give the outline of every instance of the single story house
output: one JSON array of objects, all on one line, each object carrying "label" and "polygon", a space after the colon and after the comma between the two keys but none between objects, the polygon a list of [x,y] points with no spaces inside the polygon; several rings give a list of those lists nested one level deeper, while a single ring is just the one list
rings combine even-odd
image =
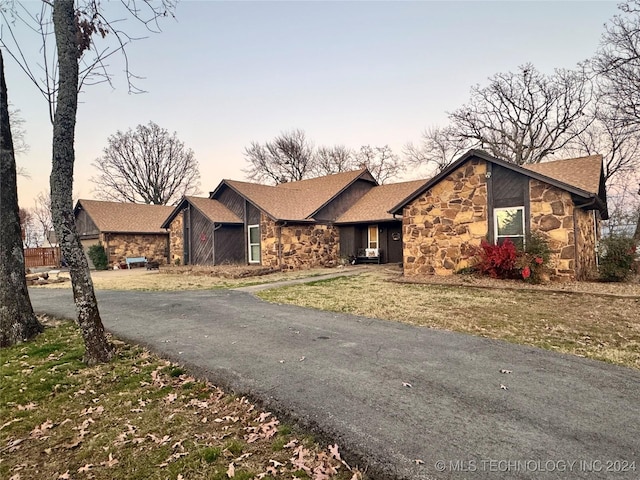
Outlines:
[{"label": "single story house", "polygon": [[391,214],[402,217],[403,255],[404,275],[409,277],[428,274],[449,275],[469,265],[475,248],[484,240],[495,244],[508,237],[522,246],[530,233],[537,232],[546,238],[553,253],[554,277],[558,279],[587,279],[597,270],[597,244],[600,234],[600,221],[608,217],[602,159],[599,155],[520,166],[495,158],[480,150],[471,150],[389,210]]},{"label": "single story house", "polygon": [[110,266],[122,263],[129,257],[146,257],[148,261],[153,261],[163,264],[167,262],[169,247],[169,233],[161,227],[162,223],[173,210],[172,206],[123,203],[81,199],[77,201],[74,210],[77,228],[85,251],[92,245],[100,243],[104,246]]},{"label": "single story house", "polygon": [[[161,225],[170,232],[170,261],[175,263],[204,264],[244,263],[290,269],[337,265],[341,257],[339,228],[335,224],[335,220],[378,183],[366,168],[315,178],[272,186],[224,179],[207,198],[185,197]],[[355,250],[348,255],[356,255]]]}]

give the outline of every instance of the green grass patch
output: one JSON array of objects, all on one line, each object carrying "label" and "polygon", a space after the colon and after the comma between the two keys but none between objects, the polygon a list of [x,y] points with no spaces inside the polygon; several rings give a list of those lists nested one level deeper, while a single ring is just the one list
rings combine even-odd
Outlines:
[{"label": "green grass patch", "polygon": [[262,474],[276,478],[291,478],[298,469],[291,462],[297,447],[308,451],[309,468],[313,469],[325,461],[338,468],[337,479],[350,479],[354,474],[318,446],[297,440],[288,427],[271,436],[250,437],[252,432],[259,432],[262,423],[274,420],[270,415],[264,415],[245,398],[229,395],[211,384],[191,378],[184,368],[161,359],[143,348],[112,339],[117,349],[115,359],[108,364],[89,367],[82,363],[83,347],[79,332],[73,322],[44,320],[46,330],[31,342],[0,350],[2,397],[0,404],[0,478],[40,479],[44,478],[147,479],[226,479],[231,463],[235,469],[234,479],[250,479]]}]

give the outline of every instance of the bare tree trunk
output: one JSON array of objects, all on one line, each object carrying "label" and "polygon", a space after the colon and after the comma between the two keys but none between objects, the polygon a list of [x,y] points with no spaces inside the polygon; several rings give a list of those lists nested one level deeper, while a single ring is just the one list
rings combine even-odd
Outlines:
[{"label": "bare tree trunk", "polygon": [[106,338],[97,303],[88,265],[76,227],[72,201],[73,171],[75,158],[74,143],[78,95],[78,60],[81,53],[77,41],[78,28],[76,24],[73,0],[54,0],[53,21],[58,54],[59,82],[53,132],[53,152],[52,171],[50,179],[52,212],[55,230],[61,246],[63,254],[69,265],[77,314],[86,349],[84,361],[90,365],[109,361],[113,354],[113,349]]},{"label": "bare tree trunk", "polygon": [[34,315],[27,288],[25,274],[24,254],[20,224],[17,191],[17,177],[15,156],[10,126],[7,89],[5,80],[3,58],[0,50],[0,226],[0,296],[0,347],[14,345],[30,338],[41,332],[43,328]]}]

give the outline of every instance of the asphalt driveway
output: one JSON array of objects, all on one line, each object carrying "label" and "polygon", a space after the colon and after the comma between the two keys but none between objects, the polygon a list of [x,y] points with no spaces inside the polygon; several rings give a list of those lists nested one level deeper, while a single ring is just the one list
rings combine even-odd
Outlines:
[{"label": "asphalt driveway", "polygon": [[[337,442],[350,459],[376,478],[472,478],[577,478],[640,479],[640,371],[489,339],[352,316],[266,303],[245,292],[219,290],[184,292],[97,292],[104,326],[116,335],[142,344],[190,367],[213,382],[261,401],[267,408],[321,434],[325,439]],[[73,318],[75,314],[70,289],[30,289],[35,311]]]}]

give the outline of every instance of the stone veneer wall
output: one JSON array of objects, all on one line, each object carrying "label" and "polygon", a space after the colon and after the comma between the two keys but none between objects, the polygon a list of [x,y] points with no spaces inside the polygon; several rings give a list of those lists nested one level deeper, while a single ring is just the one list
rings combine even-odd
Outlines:
[{"label": "stone veneer wall", "polygon": [[184,247],[184,231],[183,227],[184,221],[184,210],[178,214],[170,224],[169,233],[169,249],[170,263],[175,264],[178,259],[181,265],[183,263]]},{"label": "stone veneer wall", "polygon": [[[314,224],[310,225],[303,224],[283,226],[279,226],[270,218],[262,214],[260,226],[261,240],[261,264],[264,266],[279,267],[283,269],[305,269],[317,267],[329,267],[338,265],[339,253],[339,231],[335,226]],[[278,252],[278,245],[280,245],[281,253],[280,259]]]},{"label": "stone veneer wall", "polygon": [[575,264],[576,252],[574,226],[574,204],[570,193],[532,178],[529,183],[530,187],[530,224],[531,232],[537,232],[546,238],[552,251],[552,267],[551,278],[557,280],[570,280],[575,279]]},{"label": "stone veneer wall", "polygon": [[167,260],[166,255],[168,236],[163,234],[108,234],[107,239],[104,234],[100,234],[101,241],[107,251],[109,264],[125,262],[126,257],[146,257],[148,261],[155,261],[165,265]]},{"label": "stone veneer wall", "polygon": [[488,228],[487,215],[487,199],[486,162],[479,160],[470,160],[405,207],[403,213],[403,242],[404,276],[411,276],[428,274],[449,275],[462,268],[469,266],[469,261],[475,249],[487,235]]},{"label": "stone veneer wall", "polygon": [[581,280],[589,280],[597,277],[597,270],[596,251],[597,237],[595,220],[593,211],[578,209],[574,209],[575,224],[576,230],[576,247],[577,251],[576,260],[576,279]]}]

